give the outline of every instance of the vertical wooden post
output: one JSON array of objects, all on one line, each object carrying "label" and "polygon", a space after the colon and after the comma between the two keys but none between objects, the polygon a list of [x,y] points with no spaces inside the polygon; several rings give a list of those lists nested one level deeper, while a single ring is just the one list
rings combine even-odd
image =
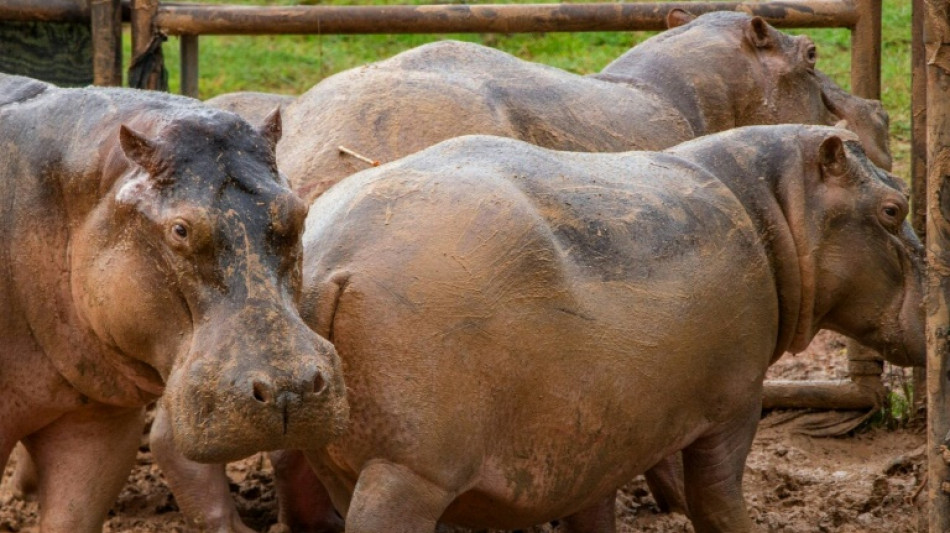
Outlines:
[{"label": "vertical wooden post", "polygon": [[199,52],[197,35],[182,34],[180,38],[181,82],[181,91],[184,95],[196,98],[199,96],[198,81],[199,77],[198,68],[198,58]]},{"label": "vertical wooden post", "polygon": [[155,20],[158,12],[159,0],[131,0],[131,16],[132,58],[129,69],[129,86],[137,88],[155,90],[167,90],[167,77],[164,67],[161,44],[165,37],[156,31]]},{"label": "vertical wooden post", "polygon": [[121,27],[121,7],[120,0],[90,0],[90,9],[93,49],[93,81],[95,85],[110,86],[122,86]]},{"label": "vertical wooden post", "polygon": [[924,40],[927,63],[927,142],[928,146],[927,227],[928,286],[927,311],[928,366],[927,371],[928,405],[928,495],[930,503],[929,527],[930,533],[944,533],[950,530],[950,495],[946,489],[950,476],[950,469],[942,453],[946,448],[950,426],[950,377],[948,373],[948,351],[950,336],[950,0],[924,0]]},{"label": "vertical wooden post", "polygon": [[856,0],[856,10],[858,14],[858,21],[852,30],[851,39],[851,92],[859,96],[871,99],[880,99],[881,77],[881,32],[882,0]]},{"label": "vertical wooden post", "polygon": [[[911,155],[910,170],[912,205],[911,219],[913,228],[922,241],[926,241],[927,153],[926,120],[926,67],[923,47],[923,0],[913,0],[911,61],[912,65],[911,126]],[[927,400],[926,373],[924,368],[914,367],[913,372],[913,400],[914,414],[923,412]]]},{"label": "vertical wooden post", "polygon": [[[851,92],[861,97],[871,99],[880,99],[881,71],[881,32],[882,0],[855,0],[855,8],[859,18],[851,33]],[[864,367],[866,363],[881,360],[881,356],[874,351],[865,347],[858,342],[848,339],[846,343],[849,362],[849,368]],[[873,376],[861,376],[863,381],[873,380]],[[877,380],[883,386],[879,372]],[[852,375],[854,381],[857,375]]]}]

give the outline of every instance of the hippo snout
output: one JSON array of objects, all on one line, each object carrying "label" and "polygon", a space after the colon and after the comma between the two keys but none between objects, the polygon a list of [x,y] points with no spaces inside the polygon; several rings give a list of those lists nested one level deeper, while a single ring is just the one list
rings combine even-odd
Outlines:
[{"label": "hippo snout", "polygon": [[319,394],[325,390],[326,384],[322,374],[316,370],[288,383],[284,383],[266,376],[259,376],[252,378],[249,387],[249,392],[256,401],[266,406],[281,409],[285,409],[288,404],[298,402],[307,394]]},{"label": "hippo snout", "polygon": [[[198,331],[190,356],[170,376],[163,401],[171,416],[175,444],[187,458],[201,462],[223,462],[235,460],[260,451],[288,448],[313,448],[322,446],[343,432],[348,418],[348,407],[339,359],[333,345],[317,335],[294,315],[279,321],[270,313],[266,320],[271,328],[244,328],[240,337],[220,335],[221,325],[208,333],[206,338],[200,338]],[[279,335],[266,334],[272,327]]]}]

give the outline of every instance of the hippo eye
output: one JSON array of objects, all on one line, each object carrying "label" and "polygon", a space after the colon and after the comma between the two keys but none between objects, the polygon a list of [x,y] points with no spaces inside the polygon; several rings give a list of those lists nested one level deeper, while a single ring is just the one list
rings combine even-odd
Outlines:
[{"label": "hippo eye", "polygon": [[817,48],[813,45],[809,45],[806,49],[804,57],[806,62],[810,67],[814,67],[817,63],[818,55]]},{"label": "hippo eye", "polygon": [[881,208],[881,214],[882,222],[887,226],[893,229],[899,228],[904,217],[904,211],[897,203],[887,202]]},{"label": "hippo eye", "polygon": [[168,226],[168,238],[173,247],[188,246],[190,234],[191,233],[189,224],[185,221],[181,219],[177,219]]}]

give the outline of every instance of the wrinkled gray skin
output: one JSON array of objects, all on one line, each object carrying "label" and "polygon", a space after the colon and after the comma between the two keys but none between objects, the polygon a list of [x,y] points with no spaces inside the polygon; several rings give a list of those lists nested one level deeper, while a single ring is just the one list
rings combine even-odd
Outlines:
[{"label": "wrinkled gray skin", "polygon": [[[741,486],[743,468],[760,413],[763,377],[768,366],[785,351],[801,351],[821,327],[850,335],[900,365],[921,361],[925,351],[921,289],[921,247],[906,221],[907,196],[898,180],[869,163],[856,139],[846,130],[813,126],[746,127],[684,143],[663,153],[594,154],[555,152],[501,137],[461,137],[343,181],[313,202],[307,222],[301,312],[308,324],[335,344],[342,361],[351,416],[348,432],[326,445],[304,451],[352,533],[434,531],[437,520],[473,527],[510,529],[599,510],[621,484],[678,450],[684,452],[686,496],[696,532],[750,532]],[[613,517],[596,530],[613,531]]]},{"label": "wrinkled gray skin", "polygon": [[887,142],[887,117],[880,103],[851,96],[814,68],[818,55],[809,37],[792,37],[776,30],[761,19],[734,12],[711,13],[656,36],[630,50],[594,76],[585,77],[519,59],[498,50],[469,43],[446,41],[425,45],[380,62],[346,71],[321,81],[287,108],[284,141],[278,146],[278,159],[296,191],[306,198],[314,197],[346,175],[367,168],[366,163],[338,152],[341,145],[385,164],[446,139],[465,134],[489,134],[515,138],[553,149],[592,152],[663,149],[689,139],[743,125],[789,123],[834,125],[843,119],[858,133],[873,161],[887,169],[891,163]]},{"label": "wrinkled gray skin", "polygon": [[[321,82],[286,108],[287,133],[278,147],[279,160],[299,193],[312,198],[346,175],[365,168],[367,164],[338,152],[340,144],[384,163],[461,134],[487,133],[523,139],[548,148],[594,152],[664,148],[702,134],[748,124],[790,122],[833,124],[843,121],[858,133],[873,162],[890,169],[887,114],[878,102],[849,95],[814,67],[816,58],[813,43],[806,37],[789,37],[760,20],[741,13],[714,13],[653,38],[630,50],[595,76],[584,77],[521,60],[496,50],[469,43],[447,41],[426,45],[383,61],[341,73]],[[176,493],[195,496],[177,498],[186,513],[217,530],[244,530],[230,500],[222,467],[201,467],[180,459],[159,431],[152,430],[152,447]],[[288,466],[302,462],[290,452],[271,456],[275,465],[280,465],[276,481],[281,498],[281,520],[296,529],[339,531],[342,525],[324,495],[310,489],[315,483]],[[674,461],[648,472],[648,481],[661,506],[685,513],[685,503]],[[206,102],[243,113],[251,121],[276,107],[286,97],[256,93],[231,93]],[[673,10],[670,27],[686,23],[681,11]]]},{"label": "wrinkled gray skin", "polygon": [[194,100],[152,92],[116,89],[61,89],[26,77],[0,75],[0,297],[0,471],[19,440],[34,460],[42,531],[100,532],[105,515],[126,480],[139,443],[144,406],[160,396],[170,420],[169,435],[182,453],[193,460],[228,461],[265,449],[300,447],[340,432],[348,417],[338,359],[331,345],[303,323],[296,309],[300,288],[301,233],[307,209],[277,170],[273,149],[281,134],[279,115],[273,114],[259,131],[234,114],[213,110]]}]

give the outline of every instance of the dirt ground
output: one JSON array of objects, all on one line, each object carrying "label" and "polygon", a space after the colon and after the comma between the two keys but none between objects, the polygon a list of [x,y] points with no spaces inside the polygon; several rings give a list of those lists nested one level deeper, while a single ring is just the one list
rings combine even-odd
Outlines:
[{"label": "dirt ground", "polygon": [[[764,415],[745,469],[745,498],[758,531],[782,533],[830,532],[895,533],[926,531],[925,514],[920,506],[927,493],[919,490],[926,475],[924,424],[920,421],[895,426],[884,422],[866,425],[843,438],[814,438],[798,433],[795,425],[809,414],[775,412]],[[185,522],[148,450],[143,444],[135,469],[112,511],[104,531],[145,533],[186,531]],[[278,533],[283,529],[276,525],[276,504],[270,465],[262,454],[229,466],[233,494],[246,523],[259,531]],[[844,343],[836,335],[822,332],[806,353],[785,356],[771,368],[769,377],[785,379],[836,379],[845,376]],[[693,531],[686,517],[659,513],[641,476],[623,488],[617,507],[618,530],[665,533]],[[8,483],[0,486],[0,531],[36,532],[36,503],[11,499]],[[910,379],[909,372],[889,367],[885,370],[887,384],[895,391]],[[549,525],[528,530],[534,533],[558,531]],[[4,482],[8,481],[14,465],[10,464],[4,473]]]}]

